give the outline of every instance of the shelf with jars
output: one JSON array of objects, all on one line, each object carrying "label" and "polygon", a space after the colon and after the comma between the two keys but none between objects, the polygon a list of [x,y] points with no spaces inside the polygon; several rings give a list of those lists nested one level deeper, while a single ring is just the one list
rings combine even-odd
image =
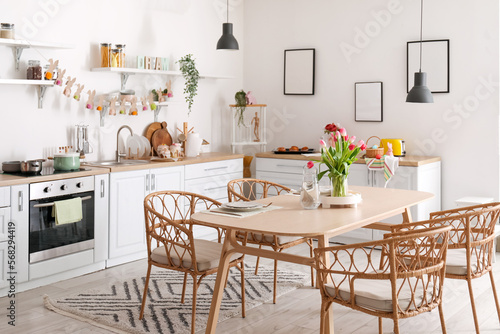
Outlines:
[{"label": "shelf with jars", "polygon": [[266,130],[266,118],[267,104],[252,104],[244,106],[244,110],[239,106],[235,104],[230,105],[233,120],[232,123],[232,143],[231,141],[232,152],[235,153],[237,146],[260,146],[261,152],[265,152],[267,143]]}]

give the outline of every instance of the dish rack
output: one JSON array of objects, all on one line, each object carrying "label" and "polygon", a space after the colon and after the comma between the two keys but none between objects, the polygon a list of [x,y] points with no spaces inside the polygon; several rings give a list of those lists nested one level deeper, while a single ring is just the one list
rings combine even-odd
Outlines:
[{"label": "dish rack", "polygon": [[[367,147],[366,150],[366,157],[369,158],[377,158],[375,157],[379,154],[382,156],[384,153],[384,149],[385,148],[381,147],[381,140],[379,137],[375,136],[372,136],[368,138],[366,142]],[[368,148],[368,143],[372,138],[376,138],[380,141],[379,142],[378,148],[374,149],[372,148]]]}]

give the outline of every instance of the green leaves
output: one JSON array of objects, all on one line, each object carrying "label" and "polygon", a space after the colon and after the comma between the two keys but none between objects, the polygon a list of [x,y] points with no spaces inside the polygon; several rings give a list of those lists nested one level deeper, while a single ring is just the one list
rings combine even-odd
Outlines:
[{"label": "green leaves", "polygon": [[177,61],[180,65],[180,70],[182,73],[185,80],[185,87],[184,89],[185,99],[188,104],[188,115],[190,114],[192,106],[194,102],[194,98],[197,94],[198,83],[199,77],[199,73],[196,68],[195,61],[192,54],[188,54]]}]

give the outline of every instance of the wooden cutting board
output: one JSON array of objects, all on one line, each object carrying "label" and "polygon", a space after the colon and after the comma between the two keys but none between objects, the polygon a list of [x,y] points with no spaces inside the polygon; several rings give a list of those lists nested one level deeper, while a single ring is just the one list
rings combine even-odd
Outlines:
[{"label": "wooden cutting board", "polygon": [[172,138],[170,134],[167,129],[167,123],[162,121],[161,125],[161,129],[155,130],[151,138],[151,141],[155,156],[156,154],[157,156],[156,148],[160,145],[165,144],[169,146],[172,145]]},{"label": "wooden cutting board", "polygon": [[162,128],[161,123],[162,122],[155,122],[153,123],[152,123],[147,127],[145,136],[151,143],[152,136],[155,131],[160,129]]}]

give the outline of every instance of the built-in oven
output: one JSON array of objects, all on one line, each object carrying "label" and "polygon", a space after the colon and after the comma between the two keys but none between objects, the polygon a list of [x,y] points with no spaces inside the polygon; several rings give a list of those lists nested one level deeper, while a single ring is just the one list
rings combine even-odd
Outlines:
[{"label": "built-in oven", "polygon": [[[72,178],[46,182],[34,183],[30,184],[29,219],[29,262],[34,263],[94,248],[94,176]],[[75,222],[57,225],[53,212],[54,202],[70,199],[80,196],[82,205],[82,220]]]}]

